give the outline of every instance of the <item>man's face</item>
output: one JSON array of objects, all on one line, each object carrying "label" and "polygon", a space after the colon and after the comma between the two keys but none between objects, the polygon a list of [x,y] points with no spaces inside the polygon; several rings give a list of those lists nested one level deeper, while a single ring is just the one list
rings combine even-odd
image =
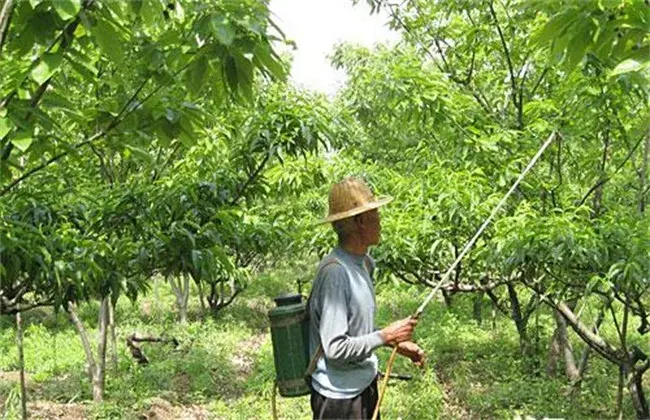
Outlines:
[{"label": "man's face", "polygon": [[374,209],[367,212],[362,213],[359,218],[360,228],[360,232],[362,237],[367,245],[375,245],[379,243],[381,234],[380,218],[378,209]]}]

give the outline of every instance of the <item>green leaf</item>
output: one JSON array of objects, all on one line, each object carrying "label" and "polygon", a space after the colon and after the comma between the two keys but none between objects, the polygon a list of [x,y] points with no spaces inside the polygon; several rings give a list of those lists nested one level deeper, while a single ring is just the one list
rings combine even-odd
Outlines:
[{"label": "green leaf", "polygon": [[595,28],[593,22],[587,19],[578,29],[568,45],[566,59],[566,65],[569,70],[572,70],[583,58],[587,49],[593,43],[593,32]]},{"label": "green leaf", "polygon": [[238,84],[237,77],[237,67],[235,61],[231,55],[227,56],[223,65],[223,70],[225,74],[228,87],[231,92],[232,93],[236,92]]},{"label": "green leaf", "polygon": [[638,71],[643,68],[643,64],[633,59],[627,59],[618,64],[615,68],[611,71],[610,76],[614,76],[626,73]]},{"label": "green leaf", "polygon": [[25,132],[22,132],[17,134],[14,138],[11,139],[12,144],[17,148],[23,152],[27,150],[32,143],[33,139],[29,133]]},{"label": "green leaf", "polygon": [[203,83],[205,79],[207,73],[208,65],[206,57],[202,56],[191,64],[189,69],[186,75],[187,77],[187,86],[191,94],[195,95],[199,93],[203,87]]},{"label": "green leaf", "polygon": [[55,10],[60,17],[65,21],[70,19],[76,16],[79,12],[81,8],[80,0],[56,0],[52,2],[52,3]]},{"label": "green leaf", "polygon": [[250,102],[253,100],[253,79],[254,67],[249,59],[242,55],[235,55],[234,58],[236,66],[237,87],[239,91],[246,100]]},{"label": "green leaf", "polygon": [[89,62],[85,60],[81,59],[73,58],[69,58],[68,61],[75,72],[85,79],[89,81],[94,81],[98,73],[98,69]]},{"label": "green leaf", "polygon": [[575,20],[573,12],[566,12],[557,14],[551,18],[533,38],[536,44],[541,45],[546,43],[563,35],[569,25]]},{"label": "green leaf", "polygon": [[92,31],[96,41],[99,46],[109,58],[118,63],[124,62],[124,52],[122,48],[122,44],[120,35],[113,25],[105,20],[98,20]]},{"label": "green leaf", "polygon": [[136,159],[147,162],[149,164],[153,163],[153,157],[145,150],[141,148],[131,145],[126,145],[127,151],[128,149]]},{"label": "green leaf", "polygon": [[284,68],[281,63],[272,56],[270,52],[270,46],[264,46],[259,44],[254,47],[253,53],[255,57],[261,64],[264,68],[270,72],[273,76],[278,78],[284,80],[286,76],[286,72]]},{"label": "green leaf", "polygon": [[0,138],[4,138],[5,135],[10,132],[14,125],[12,121],[8,118],[4,117],[0,119]]},{"label": "green leaf", "polygon": [[211,28],[213,33],[216,37],[218,41],[222,44],[226,46],[230,46],[235,38],[235,31],[232,25],[228,24],[227,19],[220,15],[216,15],[211,18],[210,23]]},{"label": "green leaf", "polygon": [[145,0],[142,5],[140,9],[140,15],[147,26],[155,26],[162,15],[162,11],[163,7],[161,2],[157,0]]},{"label": "green leaf", "polygon": [[58,52],[53,54],[46,54],[42,59],[30,73],[31,78],[38,84],[41,85],[47,80],[55,74],[58,70],[62,60],[62,56]]},{"label": "green leaf", "polygon": [[602,28],[601,27],[596,40],[595,39],[593,50],[594,54],[604,61],[608,59],[612,49],[614,45],[614,41],[616,38],[616,31],[608,26],[606,26]]}]

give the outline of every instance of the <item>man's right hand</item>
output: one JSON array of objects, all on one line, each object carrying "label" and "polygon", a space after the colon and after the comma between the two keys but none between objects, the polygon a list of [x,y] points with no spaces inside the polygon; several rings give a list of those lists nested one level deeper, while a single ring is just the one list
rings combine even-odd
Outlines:
[{"label": "man's right hand", "polygon": [[412,338],[412,334],[414,329],[417,324],[418,320],[412,317],[408,317],[398,321],[394,322],[381,330],[380,334],[385,344],[395,344],[406,341],[410,341]]}]

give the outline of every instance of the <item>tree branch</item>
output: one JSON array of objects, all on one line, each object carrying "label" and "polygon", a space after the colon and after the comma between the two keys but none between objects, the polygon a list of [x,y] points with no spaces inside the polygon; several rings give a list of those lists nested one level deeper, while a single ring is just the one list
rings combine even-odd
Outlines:
[{"label": "tree branch", "polygon": [[517,111],[518,129],[523,130],[523,110],[522,103],[517,100],[517,83],[511,58],[506,42],[493,6],[493,1],[489,1],[489,8],[494,20],[501,42],[507,62],[512,92],[512,96],[513,104]]},{"label": "tree branch", "polygon": [[[127,110],[130,104],[134,102],[138,94],[140,93],[152,76],[148,76],[142,83],[130,98],[124,105],[118,114],[113,120],[105,129],[86,140],[71,146],[74,149],[78,149],[91,143],[105,136],[138,108],[138,106],[134,106],[131,110]],[[16,186],[37,172],[45,168],[64,157],[69,153],[67,151],[58,154],[32,169],[7,185],[0,190],[0,197],[4,195]],[[155,88],[140,101],[138,105],[143,104],[165,86],[161,84]],[[171,75],[172,79],[176,77],[192,63],[191,60]],[[158,67],[160,68],[165,64],[162,64]]]},{"label": "tree branch", "polygon": [[621,164],[619,164],[613,173],[610,175],[600,179],[595,185],[591,187],[578,204],[578,206],[583,205],[592,193],[598,188],[610,180],[619,172],[632,156],[641,143],[646,139],[644,134],[629,152]]},{"label": "tree branch", "polygon": [[77,315],[75,307],[73,303],[68,303],[66,310],[72,323],[77,330],[81,340],[86,356],[89,378],[92,382],[96,365],[95,359],[92,350],[89,340],[88,335],[84,327],[82,322]]},{"label": "tree branch", "polygon": [[546,75],[549,69],[547,66],[542,72],[540,75],[540,76],[534,86],[529,95],[529,98],[532,98],[535,94],[542,81]]},{"label": "tree branch", "polygon": [[[75,20],[74,20],[62,31],[57,39],[61,39],[59,50],[62,54],[71,45],[74,38],[74,33],[80,21],[79,14]],[[33,111],[38,105],[50,84],[53,76],[51,76],[46,80],[37,88],[31,101],[30,102],[30,108],[23,119],[25,122],[29,120]],[[9,141],[10,131],[0,141],[4,146],[0,160],[0,165],[8,159],[13,149],[13,143]],[[15,93],[17,89],[13,89],[13,94],[8,95],[3,102],[1,108],[5,106]],[[35,61],[35,63],[39,63],[42,57]],[[57,43],[54,41],[53,45]]]},{"label": "tree branch", "polygon": [[5,0],[0,13],[0,56],[1,56],[4,43],[7,37],[9,27],[14,7],[13,0]]},{"label": "tree branch", "polygon": [[31,309],[38,308],[36,307],[50,306],[53,304],[53,300],[45,300],[29,303],[15,303],[11,304],[7,302],[4,298],[0,297],[0,315],[10,315],[15,314],[19,312],[25,312]]},{"label": "tree branch", "polygon": [[156,181],[164,171],[171,163],[173,158],[176,153],[180,148],[181,144],[179,141],[174,147],[170,153],[170,154],[164,163],[160,168],[159,170],[155,170],[153,175],[152,177],[152,181]]},{"label": "tree branch", "polygon": [[254,171],[250,174],[248,178],[243,184],[238,187],[236,194],[229,204],[230,206],[234,206],[239,200],[243,195],[246,189],[253,183],[269,160],[272,154],[273,153],[269,150],[262,161]]},{"label": "tree branch", "polygon": [[543,300],[553,308],[558,310],[560,314],[564,317],[575,332],[591,347],[602,356],[611,362],[617,365],[621,364],[623,359],[621,356],[619,351],[608,343],[602,338],[581,322],[571,310],[564,302],[555,302],[548,297],[544,297]]},{"label": "tree branch", "polygon": [[494,293],[494,291],[492,290],[487,290],[486,293],[488,296],[492,301],[498,310],[503,314],[507,316],[510,316],[510,310],[505,306],[503,304]]},{"label": "tree branch", "polygon": [[100,165],[100,167],[106,178],[111,185],[114,184],[114,179],[112,175],[108,169],[105,163],[103,155],[101,154],[97,148],[96,148],[91,144],[89,144],[89,147],[98,158]]},{"label": "tree branch", "polygon": [[[71,146],[72,149],[79,149],[96,141],[106,136],[110,131],[116,127],[127,117],[133,112],[136,107],[130,111],[126,111],[128,105],[132,103],[148,81],[148,77],[125,104],[118,114],[106,128],[88,139]],[[39,171],[58,161],[69,154],[69,151],[64,151],[54,156],[28,171],[4,187],[0,191],[0,197],[4,195],[16,186]],[[139,103],[142,104],[151,97],[155,93],[163,86],[160,86]]]},{"label": "tree branch", "polygon": [[[412,30],[398,15],[394,9],[394,5],[389,3],[388,6],[389,14],[413,40],[417,44],[421,47],[440,71],[440,72],[449,74],[452,81],[468,89],[477,102],[488,114],[492,114],[491,106],[480,90],[476,89],[472,89],[469,85],[471,81],[471,73],[473,72],[474,58],[474,51],[472,57],[472,61],[466,83],[458,79],[452,74],[445,70],[428,47],[414,34]],[[419,10],[416,4],[416,10],[418,14],[421,14]],[[432,36],[437,44],[438,40],[435,36]],[[441,52],[441,58],[445,61],[444,56]]]}]

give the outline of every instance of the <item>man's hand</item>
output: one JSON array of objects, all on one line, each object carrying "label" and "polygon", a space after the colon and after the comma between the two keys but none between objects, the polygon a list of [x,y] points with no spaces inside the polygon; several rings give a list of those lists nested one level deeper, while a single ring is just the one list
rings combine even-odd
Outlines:
[{"label": "man's hand", "polygon": [[423,368],[425,364],[426,356],[424,352],[418,345],[411,341],[406,341],[399,343],[397,349],[398,353],[406,357],[410,358],[415,365],[419,367]]},{"label": "man's hand", "polygon": [[395,344],[411,340],[413,331],[418,321],[413,318],[409,317],[398,321],[394,322],[380,331],[380,334],[385,344]]}]

